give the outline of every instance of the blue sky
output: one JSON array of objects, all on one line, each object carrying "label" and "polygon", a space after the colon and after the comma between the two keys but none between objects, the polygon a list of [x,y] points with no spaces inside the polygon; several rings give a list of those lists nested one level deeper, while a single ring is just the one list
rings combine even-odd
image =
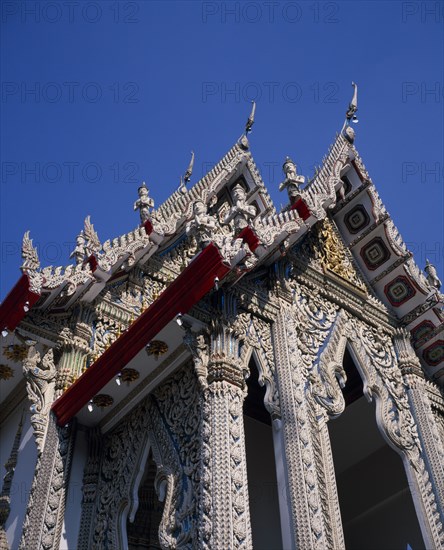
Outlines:
[{"label": "blue sky", "polygon": [[252,152],[277,207],[287,199],[276,190],[282,178],[281,166],[286,154],[294,158],[305,176],[310,176],[343,124],[345,110],[352,95],[351,80],[359,84],[359,106],[356,145],[391,215],[421,268],[429,257],[443,280],[444,239],[443,148],[443,32],[444,4],[436,2],[292,2],[82,1],[1,1],[1,280],[0,297],[4,297],[20,275],[20,248],[23,234],[27,229],[39,247],[42,265],[64,265],[85,217],[89,213],[102,241],[129,231],[138,224],[138,215],[131,210],[141,181],[146,181],[157,205],[175,190],[188,163],[191,149],[197,154],[192,184],[220,159],[241,134],[253,99],[257,101],[256,122],[250,137]]}]

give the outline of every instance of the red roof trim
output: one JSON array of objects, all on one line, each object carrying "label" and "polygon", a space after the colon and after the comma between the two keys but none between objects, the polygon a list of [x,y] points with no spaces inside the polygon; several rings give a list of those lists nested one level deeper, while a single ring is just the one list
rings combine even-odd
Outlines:
[{"label": "red roof trim", "polygon": [[27,274],[23,274],[6,297],[0,306],[0,330],[6,328],[11,331],[15,329],[26,315],[25,306],[26,304],[29,309],[40,299],[40,293],[35,293],[30,290],[30,282]]},{"label": "red roof trim", "polygon": [[300,217],[305,221],[311,216],[311,213],[305,202],[302,198],[300,198],[292,204],[290,210],[292,210],[296,209]]},{"label": "red roof trim", "polygon": [[206,247],[131,326],[128,331],[121,335],[78,379],[51,407],[56,415],[58,424],[63,426],[73,418],[78,411],[132,360],[147,343],[151,340],[172,320],[180,313],[186,313],[194,305],[209,291],[214,287],[214,281],[217,276],[221,281],[231,269],[223,261],[219,251],[213,243]]},{"label": "red roof trim", "polygon": [[238,238],[241,238],[249,247],[252,252],[253,252],[257,249],[260,244],[260,240],[256,234],[250,226],[246,226],[246,227],[242,229],[238,235]]}]

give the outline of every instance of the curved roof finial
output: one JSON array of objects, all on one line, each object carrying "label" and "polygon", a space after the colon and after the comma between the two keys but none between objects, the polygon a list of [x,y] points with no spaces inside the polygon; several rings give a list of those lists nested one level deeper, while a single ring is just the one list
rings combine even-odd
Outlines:
[{"label": "curved roof finial", "polygon": [[352,86],[354,87],[354,92],[353,97],[349,105],[349,107],[346,113],[346,118],[349,122],[351,120],[357,124],[358,120],[356,116],[356,113],[358,109],[358,102],[357,98],[358,88],[356,83],[352,82]]},{"label": "curved roof finial", "polygon": [[195,156],[194,151],[191,151],[191,157],[189,165],[184,175],[183,179],[185,183],[185,184],[189,182],[193,171],[194,163]]},{"label": "curved roof finial", "polygon": [[254,123],[255,112],[256,108],[256,104],[254,100],[252,100],[252,109],[246,124],[245,131],[245,135],[246,135],[251,132],[252,127]]},{"label": "curved roof finial", "polygon": [[358,89],[356,82],[352,82],[352,86],[354,87],[354,92],[353,97],[346,112],[346,118],[341,132],[346,139],[351,143],[353,143],[355,137],[355,133],[352,127],[350,127],[350,120],[354,123],[358,123],[358,119],[356,115],[358,108],[358,101],[357,97]]}]

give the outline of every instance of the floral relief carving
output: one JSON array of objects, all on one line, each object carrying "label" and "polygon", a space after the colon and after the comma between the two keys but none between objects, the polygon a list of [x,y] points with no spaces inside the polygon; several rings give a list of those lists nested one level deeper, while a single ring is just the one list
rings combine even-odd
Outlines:
[{"label": "floral relief carving", "polygon": [[119,532],[121,511],[125,504],[131,501],[131,486],[146,444],[150,445],[158,468],[155,484],[159,496],[164,502],[164,511],[159,529],[159,542],[163,548],[192,548],[192,541],[196,539],[196,495],[199,490],[199,446],[197,438],[200,418],[198,383],[192,365],[188,364],[170,377],[128,415],[104,441],[101,467],[97,490],[96,511],[93,517],[92,548],[119,547],[119,538],[124,535]]}]

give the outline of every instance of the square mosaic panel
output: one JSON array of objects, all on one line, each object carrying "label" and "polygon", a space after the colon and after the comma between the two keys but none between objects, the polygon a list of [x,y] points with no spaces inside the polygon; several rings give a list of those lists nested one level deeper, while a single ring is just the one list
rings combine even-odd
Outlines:
[{"label": "square mosaic panel", "polygon": [[437,366],[444,362],[444,340],[439,340],[434,343],[423,351],[423,357],[427,364],[431,366]]},{"label": "square mosaic panel", "polygon": [[435,329],[435,325],[429,320],[423,321],[411,330],[411,334],[414,345],[417,345],[418,342],[424,338],[429,334]]},{"label": "square mosaic panel", "polygon": [[358,205],[352,209],[349,213],[344,216],[344,222],[347,228],[350,233],[355,234],[359,232],[370,223],[370,218],[366,210],[363,205]]},{"label": "square mosaic panel", "polygon": [[376,237],[361,249],[360,254],[364,261],[366,266],[370,270],[375,270],[384,263],[390,258],[390,253],[383,240],[379,237]]},{"label": "square mosaic panel", "polygon": [[404,276],[398,276],[384,287],[384,292],[387,297],[389,301],[393,306],[397,307],[403,304],[417,293],[408,278]]}]

